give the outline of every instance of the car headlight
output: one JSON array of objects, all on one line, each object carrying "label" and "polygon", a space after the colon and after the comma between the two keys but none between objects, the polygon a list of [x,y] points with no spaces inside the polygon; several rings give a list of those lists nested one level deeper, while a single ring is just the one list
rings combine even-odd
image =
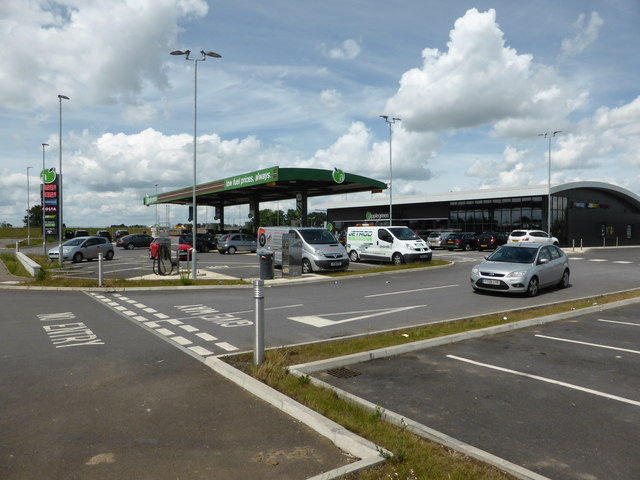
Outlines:
[{"label": "car headlight", "polygon": [[511,272],[505,276],[508,278],[520,278],[525,276],[527,272],[525,271],[513,271],[515,272]]},{"label": "car headlight", "polygon": [[477,265],[472,268],[471,273],[475,275],[479,275],[480,274],[480,270],[478,265]]},{"label": "car headlight", "polygon": [[323,251],[318,249],[315,249],[314,251],[317,256],[325,257],[323,256],[325,256]]}]

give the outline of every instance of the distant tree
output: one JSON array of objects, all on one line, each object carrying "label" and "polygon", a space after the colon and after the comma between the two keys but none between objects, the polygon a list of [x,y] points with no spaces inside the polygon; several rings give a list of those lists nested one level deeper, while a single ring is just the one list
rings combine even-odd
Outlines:
[{"label": "distant tree", "polygon": [[307,222],[308,226],[319,227],[323,227],[327,221],[327,217],[326,213],[322,212],[313,212],[307,216]]},{"label": "distant tree", "polygon": [[42,227],[42,205],[36,205],[27,210],[27,214],[23,219],[23,223],[25,227],[28,225],[32,227]]},{"label": "distant tree", "polygon": [[279,210],[264,209],[260,211],[260,225],[265,226],[269,226],[288,225],[285,221],[285,215],[283,211]]},{"label": "distant tree", "polygon": [[9,228],[14,226],[12,224],[5,221],[1,221],[3,222],[0,222],[0,228]]}]

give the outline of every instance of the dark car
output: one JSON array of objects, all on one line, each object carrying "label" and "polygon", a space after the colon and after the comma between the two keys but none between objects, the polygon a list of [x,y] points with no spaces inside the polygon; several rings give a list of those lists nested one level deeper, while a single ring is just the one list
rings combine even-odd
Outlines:
[{"label": "dark car", "polygon": [[96,232],[96,236],[107,238],[109,242],[112,242],[112,237],[110,232],[106,230],[101,230]]},{"label": "dark car", "polygon": [[[200,253],[207,253],[212,250],[216,250],[217,244],[214,238],[208,234],[196,234],[196,251]],[[192,245],[193,241],[193,237],[191,233],[186,233],[180,236],[180,243]]]},{"label": "dark car", "polygon": [[474,250],[478,248],[478,244],[476,235],[472,232],[461,232],[452,234],[448,237],[445,244],[445,248],[450,251],[457,249],[468,251]]},{"label": "dark car", "polygon": [[90,236],[88,230],[80,229],[78,230],[76,230],[74,234],[74,237],[85,237]]},{"label": "dark car", "polygon": [[507,234],[503,233],[495,232],[483,232],[478,238],[478,251],[497,249],[496,248],[507,243]]},{"label": "dark car", "polygon": [[116,242],[116,246],[130,250],[137,247],[141,247],[148,248],[153,240],[152,236],[145,234],[131,234],[118,238]]},{"label": "dark car", "polygon": [[129,234],[128,230],[116,230],[114,237],[116,240]]}]

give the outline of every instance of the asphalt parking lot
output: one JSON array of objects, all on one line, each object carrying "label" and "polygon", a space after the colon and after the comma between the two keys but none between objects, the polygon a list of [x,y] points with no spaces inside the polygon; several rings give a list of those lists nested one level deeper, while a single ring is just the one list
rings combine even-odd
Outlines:
[{"label": "asphalt parking lot", "polygon": [[544,476],[556,480],[601,479],[636,480],[640,477],[640,337],[640,319],[637,304],[531,328],[494,335],[348,366],[351,375],[334,375],[326,371],[316,375],[321,380],[381,407]]}]

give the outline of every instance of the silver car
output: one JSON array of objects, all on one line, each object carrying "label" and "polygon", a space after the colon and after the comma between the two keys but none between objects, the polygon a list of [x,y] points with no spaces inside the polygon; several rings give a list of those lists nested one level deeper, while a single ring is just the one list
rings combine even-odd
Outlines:
[{"label": "silver car", "polygon": [[257,250],[257,243],[255,237],[242,233],[233,233],[224,235],[218,239],[217,249],[219,253],[225,253],[234,254],[238,251],[249,251],[255,253]]},{"label": "silver car", "polygon": [[561,288],[569,287],[570,270],[568,257],[558,246],[524,242],[515,244],[507,244],[500,247],[490,255],[481,263],[472,268],[470,280],[472,288],[476,290],[496,291],[511,293],[525,293],[530,296],[535,296],[541,288],[557,285]]},{"label": "silver car", "polygon": [[[70,260],[76,263],[80,262],[84,259],[90,261],[101,256],[106,260],[112,260],[114,256],[114,250],[113,245],[109,242],[107,238],[94,236],[77,237],[67,241],[62,244],[63,260]],[[48,251],[48,256],[51,261],[59,260],[59,247],[54,247]]]}]

